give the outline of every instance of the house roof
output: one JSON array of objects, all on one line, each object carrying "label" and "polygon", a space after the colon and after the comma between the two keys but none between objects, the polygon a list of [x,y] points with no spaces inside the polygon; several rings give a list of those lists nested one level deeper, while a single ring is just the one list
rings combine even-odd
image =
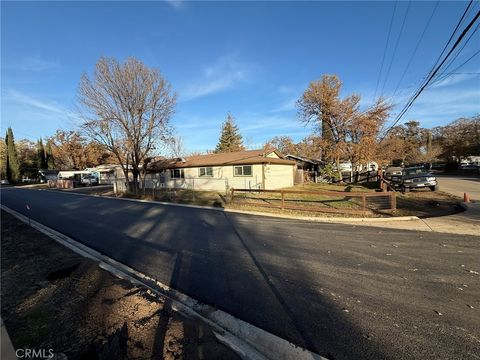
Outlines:
[{"label": "house roof", "polygon": [[246,151],[223,153],[219,153],[186,157],[182,158],[168,159],[159,159],[148,164],[148,171],[151,172],[160,171],[166,169],[211,166],[241,165],[260,164],[268,163],[273,164],[295,165],[294,161],[265,156],[274,152],[279,156],[281,156],[281,154],[274,150],[265,152],[264,150],[250,150]]},{"label": "house roof", "polygon": [[298,155],[288,154],[284,156],[287,158],[290,158],[298,160],[302,162],[308,162],[314,164],[320,164],[324,163],[320,160],[318,159],[309,158]]}]

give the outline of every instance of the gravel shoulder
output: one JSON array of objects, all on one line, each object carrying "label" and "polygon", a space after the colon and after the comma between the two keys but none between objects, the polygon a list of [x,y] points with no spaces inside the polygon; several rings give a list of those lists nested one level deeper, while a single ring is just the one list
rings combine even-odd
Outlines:
[{"label": "gravel shoulder", "polygon": [[209,327],[196,320],[188,318],[174,311],[166,300],[156,297],[145,289],[132,286],[129,282],[117,278],[100,268],[93,261],[83,258],[58,244],[43,234],[21,222],[9,214],[1,211],[1,314],[15,348],[50,349],[57,354],[64,354],[71,359],[240,359],[234,352],[219,342]]}]

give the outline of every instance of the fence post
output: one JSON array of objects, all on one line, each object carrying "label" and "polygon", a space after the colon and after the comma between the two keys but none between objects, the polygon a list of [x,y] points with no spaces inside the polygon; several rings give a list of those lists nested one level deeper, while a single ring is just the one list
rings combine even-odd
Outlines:
[{"label": "fence post", "polygon": [[365,211],[366,209],[366,195],[364,194],[362,194],[362,210]]},{"label": "fence post", "polygon": [[281,207],[283,211],[284,209],[284,192],[285,191],[281,190]]},{"label": "fence post", "polygon": [[233,202],[234,198],[234,193],[235,189],[233,188],[231,188],[231,202]]},{"label": "fence post", "polygon": [[397,207],[396,200],[396,192],[391,192],[391,210],[396,210],[396,205]]},{"label": "fence post", "polygon": [[195,189],[194,182],[194,178],[192,178],[192,188],[193,198],[193,202],[195,202]]}]

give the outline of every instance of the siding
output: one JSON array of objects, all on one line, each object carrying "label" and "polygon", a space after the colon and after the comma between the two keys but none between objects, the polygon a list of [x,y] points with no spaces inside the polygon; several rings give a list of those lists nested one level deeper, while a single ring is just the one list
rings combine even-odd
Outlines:
[{"label": "siding", "polygon": [[[160,174],[148,174],[146,178],[146,188],[152,188],[155,181],[156,187],[181,188],[200,190],[225,192],[227,188],[254,188],[259,189],[263,187],[262,180],[262,163],[252,165],[252,176],[234,176],[234,165],[220,166],[213,166],[213,177],[199,177],[199,167],[189,168],[184,168],[185,179],[174,179],[170,178],[170,171]],[[284,187],[293,186],[293,171],[294,165],[267,164],[265,167],[265,185],[266,189],[276,189]]]}]

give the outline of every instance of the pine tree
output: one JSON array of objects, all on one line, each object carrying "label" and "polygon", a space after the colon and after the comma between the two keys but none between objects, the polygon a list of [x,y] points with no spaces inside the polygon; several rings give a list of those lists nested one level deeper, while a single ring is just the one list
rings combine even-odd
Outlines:
[{"label": "pine tree", "polygon": [[245,150],[245,147],[243,145],[243,139],[235,122],[233,117],[230,113],[227,114],[227,118],[223,124],[222,127],[220,138],[215,150],[215,153],[232,152]]},{"label": "pine tree", "polygon": [[45,154],[46,168],[50,170],[55,168],[55,166],[53,154],[51,145],[51,141],[49,140],[46,145],[45,150]]},{"label": "pine tree", "polygon": [[37,167],[40,169],[46,169],[47,167],[46,157],[45,150],[42,139],[40,138],[37,142]]},{"label": "pine tree", "polygon": [[20,168],[16,150],[14,142],[13,130],[9,127],[7,130],[6,138],[7,150],[7,178],[9,182],[14,183],[18,182],[20,178]]}]

